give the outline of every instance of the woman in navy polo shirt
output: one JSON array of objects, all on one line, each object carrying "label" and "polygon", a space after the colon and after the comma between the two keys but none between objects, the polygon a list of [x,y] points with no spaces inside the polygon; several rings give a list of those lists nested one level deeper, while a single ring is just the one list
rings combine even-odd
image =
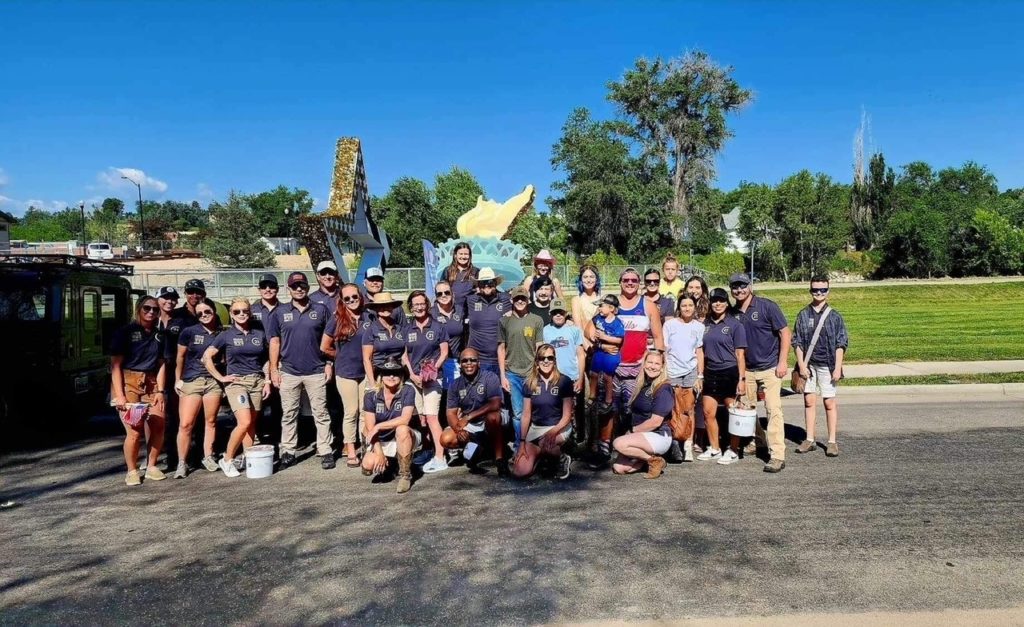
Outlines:
[{"label": "woman in navy polo shirt", "polygon": [[[400,364],[406,349],[404,332],[394,319],[393,310],[402,303],[394,299],[390,293],[381,292],[374,295],[365,305],[374,315],[374,319],[362,333],[362,358],[366,375],[371,378],[375,370],[390,359]],[[368,382],[367,389],[372,388],[372,382]]]},{"label": "woman in navy polo shirt", "polygon": [[[216,336],[213,345],[204,353],[204,363],[209,373],[224,385],[229,404],[236,418],[237,424],[230,434],[224,456],[220,461],[220,468],[227,477],[237,477],[240,473],[235,461],[235,455],[243,444],[247,448],[254,443],[256,419],[271,391],[268,357],[269,342],[263,329],[252,324],[250,302],[244,298],[234,298],[229,309],[233,325]],[[227,375],[223,375],[216,369],[213,359],[218,353],[224,351]]]},{"label": "woman in navy polo shirt", "polygon": [[[123,451],[128,470],[125,481],[129,487],[142,484],[138,469],[138,456],[144,435],[147,442],[147,469],[144,479],[158,481],[167,478],[157,467],[157,461],[163,445],[166,395],[165,383],[165,351],[162,334],[157,328],[159,305],[156,297],[144,297],[137,303],[134,321],[114,334],[111,347],[111,389],[112,405],[119,411],[126,433]],[[144,419],[135,426],[128,424],[130,404],[148,403]]]},{"label": "woman in navy polo shirt", "polygon": [[721,464],[729,464],[738,460],[738,438],[733,436],[730,449],[723,455],[719,447],[720,443],[719,428],[716,417],[719,403],[729,407],[745,390],[745,369],[744,352],[747,346],[745,329],[742,323],[731,314],[727,292],[721,288],[716,288],[710,292],[710,308],[704,338],[704,384],[702,392],[702,402],[709,442],[708,448],[697,459],[703,461],[715,459]]},{"label": "woman in navy polo shirt", "polygon": [[431,310],[432,317],[443,324],[448,335],[448,357],[442,366],[441,377],[444,390],[448,388],[457,376],[459,371],[457,357],[461,352],[465,331],[465,308],[459,308],[455,303],[453,287],[448,281],[442,280],[437,283],[435,287],[436,300]]},{"label": "woman in navy polo shirt", "polygon": [[407,492],[411,486],[412,454],[419,449],[421,440],[419,432],[410,426],[415,410],[415,391],[412,385],[405,382],[405,367],[397,360],[389,359],[377,368],[378,382],[375,388],[367,390],[364,396],[363,413],[366,430],[366,444],[368,448],[362,462],[363,474],[368,475],[382,474],[387,468],[389,457],[398,457],[398,476],[397,493]]},{"label": "woman in navy polo shirt", "polygon": [[534,363],[524,385],[522,429],[525,434],[519,453],[513,463],[512,474],[521,479],[533,474],[541,454],[559,459],[557,478],[567,479],[571,471],[571,458],[561,450],[571,434],[574,400],[573,380],[557,370],[555,348],[546,343],[536,347]]},{"label": "woman in navy polo shirt", "polygon": [[637,376],[635,388],[629,401],[629,409],[631,413],[632,431],[615,439],[612,444],[618,455],[613,464],[613,471],[617,474],[628,474],[638,472],[646,463],[647,469],[646,478],[656,478],[661,475],[666,463],[662,455],[669,450],[672,441],[669,423],[675,402],[672,388],[669,382],[664,353],[660,351],[647,351],[643,357],[641,371]]},{"label": "woman in navy polo shirt", "polygon": [[175,389],[180,397],[179,408],[179,425],[177,435],[178,462],[174,478],[185,478],[188,473],[187,455],[191,444],[193,428],[198,414],[203,409],[205,421],[202,464],[207,471],[216,471],[218,466],[213,453],[213,446],[216,433],[216,420],[222,397],[223,391],[218,381],[209,375],[203,363],[203,356],[221,330],[221,326],[213,301],[205,300],[196,305],[195,314],[200,322],[182,330],[174,348],[177,352],[175,380]]},{"label": "woman in navy polo shirt", "polygon": [[458,242],[453,249],[451,264],[444,271],[443,280],[449,284],[453,292],[453,301],[455,306],[460,313],[464,313],[467,298],[476,289],[476,281],[479,270],[472,264],[472,249],[470,244],[466,242]]},{"label": "woman in navy polo shirt", "polygon": [[343,439],[348,468],[354,468],[360,466],[356,446],[362,397],[365,391],[366,374],[362,357],[362,336],[373,318],[372,313],[364,307],[361,293],[357,285],[348,283],[341,287],[337,309],[326,324],[320,348],[323,353],[333,358],[335,381],[343,407]]},{"label": "woman in navy polo shirt", "polygon": [[438,419],[440,405],[441,385],[438,380],[438,375],[448,355],[448,338],[445,326],[430,315],[430,301],[424,290],[414,290],[406,300],[412,315],[404,329],[406,351],[403,357],[403,363],[410,373],[409,377],[416,390],[416,409],[422,424],[429,428],[434,448],[434,457],[423,466],[423,473],[432,473],[446,470],[448,466],[444,458],[444,449],[440,443],[442,428]]}]

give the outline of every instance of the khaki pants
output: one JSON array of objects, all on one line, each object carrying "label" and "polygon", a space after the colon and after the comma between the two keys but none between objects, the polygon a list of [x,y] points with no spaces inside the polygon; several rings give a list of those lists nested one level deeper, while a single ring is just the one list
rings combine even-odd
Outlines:
[{"label": "khaki pants", "polygon": [[343,407],[343,436],[345,444],[356,444],[357,435],[362,433],[362,423],[361,419],[363,399],[365,391],[365,378],[357,380],[339,377],[335,377],[336,384]]},{"label": "khaki pants", "polygon": [[767,442],[771,458],[781,460],[785,460],[785,447],[784,418],[781,402],[781,394],[782,380],[776,376],[774,369],[757,371],[746,370],[746,399],[749,404],[756,406],[758,382],[763,386],[765,397],[765,405],[768,418],[768,427],[766,435],[758,420],[756,426],[756,437],[758,441],[764,442],[767,436]]},{"label": "khaki pants", "polygon": [[332,452],[333,441],[330,416],[327,409],[326,390],[326,382],[323,373],[305,376],[297,376],[282,372],[280,389],[282,408],[282,422],[281,453],[290,453],[294,455],[298,446],[298,417],[300,412],[301,394],[304,388],[309,400],[317,430],[316,447],[317,455],[322,456]]}]

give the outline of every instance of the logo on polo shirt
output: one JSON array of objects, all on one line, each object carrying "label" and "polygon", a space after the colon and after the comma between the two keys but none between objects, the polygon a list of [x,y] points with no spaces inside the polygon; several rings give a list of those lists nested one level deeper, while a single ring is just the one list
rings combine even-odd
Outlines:
[{"label": "logo on polo shirt", "polygon": [[376,404],[375,410],[377,414],[381,414],[385,413],[386,407],[385,408],[385,403],[382,401],[378,401]]},{"label": "logo on polo shirt", "polygon": [[415,332],[412,332],[408,333],[407,338],[409,342],[413,342],[417,341],[417,336],[419,335]]},{"label": "logo on polo shirt", "polygon": [[730,327],[726,326],[724,326],[723,325],[721,333],[726,335],[730,334]]},{"label": "logo on polo shirt", "polygon": [[397,411],[401,411],[403,409],[403,405],[401,401],[396,400],[393,404],[393,409]]},{"label": "logo on polo shirt", "polygon": [[552,396],[558,396],[559,394],[559,388],[556,384],[555,386],[551,387],[549,391],[550,392]]},{"label": "logo on polo shirt", "polygon": [[283,321],[286,322],[292,322],[293,320],[293,314],[291,313],[285,313],[283,316]]},{"label": "logo on polo shirt", "polygon": [[459,396],[460,400],[465,398],[467,394],[467,389],[460,389],[459,392]]},{"label": "logo on polo shirt", "polygon": [[378,335],[378,339],[381,341],[386,341],[388,338],[387,333],[383,332],[379,332]]},{"label": "logo on polo shirt", "polygon": [[477,394],[482,395],[485,393],[485,388],[484,384],[481,383],[477,385]]},{"label": "logo on polo shirt", "polygon": [[502,312],[503,310],[503,304],[499,302],[499,303],[496,304],[496,309],[498,312]]},{"label": "logo on polo shirt", "polygon": [[173,334],[180,334],[181,329],[181,325],[179,324],[175,324],[173,325],[169,325],[168,327],[168,331],[169,331]]},{"label": "logo on polo shirt", "polygon": [[244,338],[236,337],[234,338],[233,339],[233,345],[237,347],[240,347],[244,345]]},{"label": "logo on polo shirt", "polygon": [[251,338],[251,343],[256,346],[260,346],[262,344],[262,340],[259,336],[255,336]]},{"label": "logo on polo shirt", "polygon": [[482,311],[483,309],[483,304],[480,302],[475,302],[474,305],[474,311]]},{"label": "logo on polo shirt", "polygon": [[262,313],[258,311],[254,311],[253,313],[252,311],[252,317],[256,319],[257,320],[262,320]]},{"label": "logo on polo shirt", "polygon": [[141,331],[133,331],[131,335],[131,342],[138,342],[142,341],[142,335]]},{"label": "logo on polo shirt", "polygon": [[309,316],[309,318],[313,320],[317,320],[318,318],[317,312],[315,311],[310,311]]},{"label": "logo on polo shirt", "polygon": [[201,345],[204,344],[204,336],[200,335],[197,335],[193,337],[193,344]]},{"label": "logo on polo shirt", "polygon": [[648,387],[644,394],[646,397],[651,398],[653,397],[653,387]]},{"label": "logo on polo shirt", "polygon": [[755,311],[750,314],[750,316],[751,320],[756,321],[759,319],[759,312]]},{"label": "logo on polo shirt", "polygon": [[[425,333],[425,336],[428,341],[433,341],[436,337],[436,333],[431,330]],[[409,341],[415,341],[414,334],[410,334]]]}]

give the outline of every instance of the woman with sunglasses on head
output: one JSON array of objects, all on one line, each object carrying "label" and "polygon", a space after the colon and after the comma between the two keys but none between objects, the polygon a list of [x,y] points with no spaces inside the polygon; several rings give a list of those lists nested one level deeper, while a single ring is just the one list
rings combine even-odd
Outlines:
[{"label": "woman with sunglasses on head", "polygon": [[454,306],[460,313],[464,313],[467,297],[474,292],[479,271],[472,263],[472,248],[468,242],[458,242],[453,249],[452,260],[443,273],[443,280],[447,282],[452,289]]},{"label": "woman with sunglasses on head", "polygon": [[701,461],[716,460],[723,465],[738,462],[739,438],[732,435],[729,449],[723,454],[720,448],[720,438],[717,414],[719,404],[723,404],[726,408],[731,407],[737,397],[745,394],[745,366],[744,355],[748,344],[744,325],[731,313],[727,291],[722,288],[716,288],[710,292],[710,314],[705,324],[706,328],[703,340],[704,347],[704,384],[702,390],[702,402],[709,442],[708,448],[696,458]]},{"label": "woman with sunglasses on head", "polygon": [[218,467],[213,448],[216,432],[216,420],[222,397],[223,391],[218,381],[209,375],[203,362],[204,354],[221,330],[221,324],[212,301],[204,300],[196,305],[196,313],[199,323],[185,328],[178,337],[174,388],[179,396],[179,424],[176,438],[178,461],[174,479],[185,478],[188,473],[187,457],[192,439],[193,428],[198,414],[202,411],[204,416],[203,467],[213,473]]},{"label": "woman with sunglasses on head", "polygon": [[406,300],[412,314],[404,329],[406,350],[402,357],[402,362],[408,370],[410,380],[416,391],[416,410],[420,418],[421,426],[429,427],[435,455],[423,465],[423,472],[428,474],[442,471],[448,468],[440,441],[442,430],[439,420],[439,413],[442,388],[438,376],[448,356],[448,337],[445,325],[431,317],[431,304],[425,290],[414,290]]},{"label": "woman with sunglasses on head", "polygon": [[[135,320],[116,332],[111,343],[111,390],[112,404],[118,411],[126,431],[123,451],[128,471],[125,480],[127,486],[136,486],[142,484],[138,469],[138,456],[143,436],[147,443],[147,465],[145,480],[159,481],[167,478],[156,466],[164,439],[166,392],[165,386],[166,376],[164,337],[157,324],[161,309],[155,297],[142,297],[135,308]],[[148,405],[142,420],[135,425],[130,405],[140,403]]]},{"label": "woman with sunglasses on head", "polygon": [[644,354],[641,368],[627,405],[631,420],[631,432],[616,438],[612,443],[617,456],[613,464],[613,473],[618,474],[632,474],[647,466],[646,478],[660,477],[667,462],[662,456],[669,450],[672,441],[669,423],[675,402],[672,388],[669,382],[664,353],[660,351],[649,351]]},{"label": "woman with sunglasses on head", "polygon": [[[220,333],[204,354],[203,360],[208,372],[225,386],[225,393],[237,422],[229,437],[225,453],[218,465],[227,477],[236,477],[240,475],[239,468],[235,461],[235,455],[241,446],[248,448],[254,441],[257,416],[271,391],[271,384],[269,376],[268,343],[265,332],[252,324],[250,302],[244,298],[234,298],[230,306],[231,326]],[[214,363],[214,358],[222,351],[226,365],[226,374],[220,374]]]},{"label": "woman with sunglasses on head", "polygon": [[363,413],[366,430],[367,451],[362,462],[363,474],[368,475],[379,475],[388,469],[388,458],[398,458],[398,475],[397,492],[402,494],[410,490],[412,481],[412,457],[414,452],[419,449],[421,441],[419,431],[410,427],[415,411],[415,391],[412,385],[405,384],[405,366],[392,358],[388,359],[377,368],[377,383],[375,387],[367,390],[364,396]]},{"label": "woman with sunglasses on head", "polygon": [[518,478],[526,478],[533,474],[541,456],[556,458],[559,462],[556,476],[560,479],[567,479],[571,471],[571,458],[561,450],[571,434],[574,400],[573,381],[557,369],[555,350],[551,344],[542,344],[536,348],[534,363],[524,385],[522,428],[525,434],[518,454],[513,461],[512,474]]},{"label": "woman with sunglasses on head", "polygon": [[354,468],[360,466],[356,448],[362,399],[365,389],[366,374],[362,354],[362,335],[375,317],[364,305],[358,285],[346,282],[341,288],[337,308],[328,321],[321,342],[320,350],[334,360],[335,381],[343,406],[343,421],[342,428],[347,467]]}]

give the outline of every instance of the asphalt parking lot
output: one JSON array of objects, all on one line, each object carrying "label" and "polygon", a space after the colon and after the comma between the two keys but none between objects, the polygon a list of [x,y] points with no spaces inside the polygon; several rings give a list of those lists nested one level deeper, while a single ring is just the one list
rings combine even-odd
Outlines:
[{"label": "asphalt parking lot", "polygon": [[[570,480],[507,481],[457,468],[418,480],[409,494],[395,495],[393,484],[372,484],[355,469],[321,470],[315,458],[263,481],[204,472],[130,489],[124,486],[121,441],[108,423],[98,421],[91,436],[56,448],[17,452],[0,459],[0,494],[19,504],[0,513],[0,623],[174,623],[497,624],[763,616],[786,614],[1024,607],[1024,414],[1020,398],[954,393],[947,399],[928,394],[912,399],[866,398],[843,406],[843,456],[827,460],[822,452],[796,456],[791,443],[785,472],[769,476],[753,458],[727,467],[709,463],[675,465],[658,481],[593,472],[578,465]],[[790,437],[801,439],[799,405],[786,399]]]}]

